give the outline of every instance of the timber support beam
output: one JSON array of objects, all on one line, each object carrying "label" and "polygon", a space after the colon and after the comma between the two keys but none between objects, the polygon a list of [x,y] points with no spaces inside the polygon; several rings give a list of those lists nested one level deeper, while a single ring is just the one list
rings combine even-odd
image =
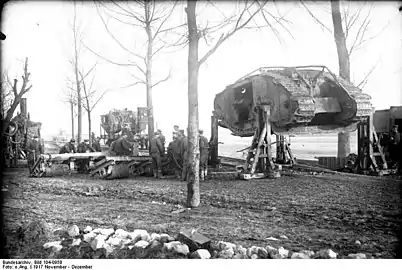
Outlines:
[{"label": "timber support beam", "polygon": [[275,166],[272,159],[271,138],[271,105],[263,105],[256,108],[257,112],[257,129],[255,132],[247,157],[246,161],[239,176],[243,179],[268,178],[275,178],[280,177],[280,173],[275,170]]}]

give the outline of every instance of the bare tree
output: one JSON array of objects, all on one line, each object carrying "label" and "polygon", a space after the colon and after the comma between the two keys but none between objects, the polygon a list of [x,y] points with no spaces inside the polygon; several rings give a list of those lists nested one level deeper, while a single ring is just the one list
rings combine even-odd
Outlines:
[{"label": "bare tree", "polygon": [[77,15],[76,2],[74,2],[74,12],[72,26],[73,40],[74,50],[73,57],[70,61],[73,67],[75,83],[76,91],[77,102],[78,116],[78,122],[77,139],[78,143],[81,142],[82,132],[82,105],[81,84],[79,78],[79,65],[81,49],[80,42],[82,38],[81,36],[82,34],[79,25],[77,25]]},{"label": "bare tree", "polygon": [[[154,133],[153,101],[152,96],[153,88],[171,78],[171,71],[163,78],[154,82],[153,69],[153,63],[155,56],[165,48],[165,44],[162,39],[162,35],[166,34],[175,27],[167,27],[167,23],[173,12],[177,3],[173,4],[147,0],[145,1],[137,1],[130,3],[111,1],[109,5],[101,3],[97,6],[99,16],[106,30],[110,36],[122,50],[126,52],[130,59],[124,63],[120,63],[108,59],[95,52],[86,46],[91,51],[99,57],[114,65],[132,68],[131,72],[134,82],[126,87],[143,84],[146,88],[148,115],[148,134],[151,139]],[[134,29],[138,29],[143,30],[146,35],[146,39],[145,46],[141,48],[135,48],[135,46],[125,46],[112,32],[109,28],[109,20],[105,20],[104,16],[102,16],[100,7],[102,7],[107,17],[121,24],[128,25]]]},{"label": "bare tree", "polygon": [[65,103],[69,104],[70,108],[71,120],[71,130],[72,138],[75,138],[75,129],[74,120],[76,116],[78,116],[79,115],[75,112],[75,108],[77,105],[77,89],[78,88],[74,87],[74,82],[68,81],[67,82],[66,89],[64,92],[64,96],[62,100]]},{"label": "bare tree", "polygon": [[[342,12],[339,0],[330,1],[333,30],[328,27],[312,13],[305,3],[301,2],[301,4],[316,22],[327,31],[333,34],[337,50],[339,69],[339,76],[348,81],[351,82],[351,73],[350,60],[352,53],[363,47],[365,43],[381,34],[388,24],[383,27],[377,34],[368,36],[368,32],[371,22],[370,17],[373,6],[373,3],[370,3],[366,12],[364,14],[364,10],[367,6],[367,3],[359,3],[359,7],[353,12],[351,10],[350,3],[348,3],[344,6]],[[350,147],[350,133],[338,133],[338,157],[344,157],[348,156],[351,150]],[[358,87],[365,87],[370,76],[376,67],[379,61],[377,61],[373,67],[369,70],[362,81],[358,83]]]},{"label": "bare tree", "polygon": [[[28,58],[26,58],[24,64],[22,79],[22,84],[19,90],[18,87],[18,80],[14,79],[11,89],[12,89],[12,102],[10,102],[10,106],[7,110],[7,111],[4,116],[3,114],[4,119],[1,120],[3,120],[2,135],[2,139],[4,135],[9,126],[11,120],[14,114],[16,109],[20,103],[23,97],[32,87],[32,85],[29,85],[29,78],[30,74],[28,71]],[[8,79],[7,83],[10,85],[11,83]],[[3,93],[3,88],[2,91]],[[6,94],[9,95],[11,94]]]},{"label": "bare tree", "polygon": [[13,85],[8,75],[8,70],[3,70],[1,76],[1,101],[0,106],[1,104],[1,112],[0,110],[1,115],[1,119],[2,121],[5,117],[7,113],[7,111],[11,106],[13,99],[12,100],[13,94],[12,87]]},{"label": "bare tree", "polygon": [[[330,11],[332,22],[332,27],[328,26],[313,13],[307,5],[303,1],[301,4],[315,22],[327,32],[333,34],[338,53],[339,71],[339,76],[348,81],[351,81],[351,75],[350,60],[353,53],[358,50],[364,47],[369,41],[374,39],[380,35],[386,28],[390,21],[380,29],[381,30],[374,34],[369,34],[368,32],[372,24],[372,22],[370,18],[374,3],[362,2],[357,3],[343,2],[341,7],[339,0],[330,1]],[[368,80],[369,76],[373,72],[379,61],[377,61],[374,65],[366,74],[361,82],[356,84],[361,86],[363,82]],[[353,11],[352,5],[359,5]]]},{"label": "bare tree", "polygon": [[[212,26],[207,25],[206,27],[202,28],[198,25],[196,11],[197,1],[188,0],[186,9],[187,17],[188,39],[189,50],[188,59],[188,104],[189,108],[188,125],[188,144],[187,151],[188,153],[185,179],[188,181],[187,203],[188,207],[197,207],[200,203],[199,176],[199,136],[198,131],[199,125],[198,102],[198,76],[201,65],[206,62],[209,57],[216,52],[221,45],[236,33],[243,29],[257,28],[261,29],[268,26],[280,41],[281,40],[279,32],[268,18],[272,18],[283,28],[290,34],[284,23],[290,23],[285,20],[283,16],[278,17],[269,12],[266,6],[266,1],[259,2],[257,1],[240,1],[236,4],[238,9],[230,16],[226,16],[213,2],[208,2],[223,14],[223,20]],[[206,42],[214,40],[212,35],[218,31],[222,32],[218,39],[202,57],[199,57],[199,42],[202,37]],[[259,15],[260,20],[257,19],[257,15]]]},{"label": "bare tree", "polygon": [[[93,70],[92,68],[88,73],[84,73],[83,71],[80,71],[80,76],[82,84],[82,88],[84,92],[84,97],[83,95],[84,101],[83,106],[87,113],[88,119],[88,131],[90,144],[92,147],[92,129],[91,114],[93,110],[100,101],[105,95],[108,91],[107,90],[102,92],[97,90],[93,88],[95,77],[95,75],[92,75],[92,78],[88,87],[85,81],[86,75],[88,76]],[[100,93],[99,97],[96,93]]]}]

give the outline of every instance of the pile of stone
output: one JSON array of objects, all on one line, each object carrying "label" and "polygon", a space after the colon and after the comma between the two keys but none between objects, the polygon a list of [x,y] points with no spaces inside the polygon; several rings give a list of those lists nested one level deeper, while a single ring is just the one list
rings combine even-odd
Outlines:
[{"label": "pile of stone", "polygon": [[[121,259],[126,258],[180,258],[203,259],[217,258],[234,259],[310,259],[314,258],[325,259],[336,259],[338,256],[335,252],[329,249],[316,252],[308,250],[304,250],[297,252],[292,252],[282,247],[276,248],[271,246],[261,247],[254,246],[247,248],[224,241],[214,242],[196,231],[182,230],[176,238],[166,234],[149,233],[145,230],[138,229],[130,232],[120,229],[114,230],[113,228],[105,229],[100,228],[94,229],[88,226],[81,231],[78,226],[74,225],[65,230],[61,229],[55,231],[54,234],[60,237],[60,240],[46,243],[42,247],[48,252],[49,257],[56,258],[84,259],[91,258],[97,259],[108,258],[110,259],[115,258]],[[348,258],[362,259],[366,258],[365,254],[357,253],[359,254],[350,254]]]}]

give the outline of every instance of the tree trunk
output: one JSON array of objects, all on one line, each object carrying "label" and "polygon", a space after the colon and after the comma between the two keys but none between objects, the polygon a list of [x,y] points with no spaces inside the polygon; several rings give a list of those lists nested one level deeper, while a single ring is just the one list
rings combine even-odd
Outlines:
[{"label": "tree trunk", "polygon": [[192,1],[188,0],[186,9],[189,40],[188,71],[188,104],[189,108],[188,125],[188,130],[187,170],[186,179],[188,183],[187,203],[188,207],[195,207],[199,206],[200,202],[199,177],[199,160],[200,156],[199,152],[198,129],[199,122],[198,107],[198,74],[199,70],[198,55],[198,45],[199,39],[195,12],[196,10],[196,1]]},{"label": "tree trunk", "polygon": [[153,49],[152,51],[153,44],[152,35],[152,31],[150,23],[150,11],[149,2],[146,1],[144,2],[145,6],[146,25],[145,30],[147,35],[148,41],[147,53],[146,58],[146,85],[147,101],[147,105],[148,113],[147,111],[148,119],[148,136],[150,140],[153,137],[154,133],[154,122],[153,111],[152,88],[152,59]]},{"label": "tree trunk", "polygon": [[70,103],[71,109],[71,123],[72,133],[72,137],[70,138],[75,138],[74,122],[74,106],[73,102]]},{"label": "tree trunk", "polygon": [[[344,33],[342,25],[342,20],[340,10],[340,2],[336,0],[331,2],[332,14],[332,18],[334,30],[334,36],[338,54],[339,72],[340,77],[350,82],[350,65],[349,54],[347,49],[345,33]],[[350,153],[350,133],[344,132],[346,133],[338,133],[338,157],[347,157]]]},{"label": "tree trunk", "polygon": [[78,66],[76,62],[75,67],[76,78],[77,88],[77,98],[78,116],[78,121],[77,142],[79,143],[81,142],[82,130],[82,109],[81,98],[80,83],[78,77]]},{"label": "tree trunk", "polygon": [[77,142],[79,143],[81,142],[82,128],[82,106],[81,101],[82,103],[81,96],[81,91],[79,78],[78,63],[78,51],[77,44],[76,23],[76,12],[75,7],[76,9],[76,5],[74,2],[74,23],[73,27],[74,41],[74,67],[76,83],[77,91],[77,96],[78,116],[78,131]]},{"label": "tree trunk", "polygon": [[334,29],[334,36],[337,49],[339,66],[339,74],[344,80],[350,81],[350,67],[349,54],[347,49],[345,33],[344,33],[342,25],[342,20],[340,10],[340,5],[339,1],[335,0],[336,1],[331,1],[332,13],[332,18]]},{"label": "tree trunk", "polygon": [[92,133],[91,128],[91,112],[89,111],[87,112],[88,116],[88,123],[89,139],[89,143],[91,147],[92,145],[92,138],[91,134],[92,136],[91,131]]}]

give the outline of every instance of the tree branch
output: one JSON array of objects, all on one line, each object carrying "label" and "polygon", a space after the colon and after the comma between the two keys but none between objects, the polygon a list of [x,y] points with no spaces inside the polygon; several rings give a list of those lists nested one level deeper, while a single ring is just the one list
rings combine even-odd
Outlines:
[{"label": "tree branch", "polygon": [[[130,16],[138,21],[143,24],[145,24],[145,19],[143,18],[139,18],[138,15],[133,12],[131,11],[133,10],[128,10],[122,7],[118,4],[117,5],[116,1],[111,1],[112,3],[113,4],[118,7],[129,15],[125,15],[130,17]],[[127,7],[130,9],[128,5]]]},{"label": "tree branch", "polygon": [[370,76],[374,70],[375,70],[382,58],[382,55],[371,68],[364,78],[357,86],[357,88],[363,89],[364,88],[368,81]]},{"label": "tree branch", "polygon": [[109,90],[107,90],[103,92],[99,98],[95,101],[90,110],[91,113],[93,110],[99,102]]},{"label": "tree branch", "polygon": [[163,79],[158,81],[154,84],[152,85],[152,89],[153,88],[160,84],[161,83],[165,82],[170,79],[172,74],[171,75],[171,70],[169,70],[169,74]]},{"label": "tree branch", "polygon": [[316,17],[303,2],[304,1],[300,1],[301,4],[306,10],[309,14],[318,24],[331,33],[332,33],[332,30],[331,30]]},{"label": "tree branch", "polygon": [[235,33],[243,28],[252,20],[254,16],[262,10],[266,3],[260,4],[257,2],[259,4],[259,8],[254,12],[252,14],[245,22],[241,24],[240,22],[244,13],[250,8],[253,4],[249,6],[246,5],[243,10],[238,19],[234,28],[230,32],[226,34],[222,34],[218,41],[216,43],[201,59],[198,63],[198,66],[201,66],[217,49],[223,42],[229,38]]},{"label": "tree branch", "polygon": [[82,41],[82,43],[86,49],[87,49],[94,54],[100,58],[112,64],[120,66],[137,66],[137,64],[121,63],[116,62],[106,58],[95,52],[91,49],[84,43]]},{"label": "tree branch", "polygon": [[125,47],[111,32],[108,27],[107,24],[100,13],[99,9],[97,6],[97,10],[99,17],[100,17],[103,24],[105,28],[108,33],[117,44],[125,51],[132,55],[141,59],[145,58],[144,57],[138,54],[133,52]]}]

